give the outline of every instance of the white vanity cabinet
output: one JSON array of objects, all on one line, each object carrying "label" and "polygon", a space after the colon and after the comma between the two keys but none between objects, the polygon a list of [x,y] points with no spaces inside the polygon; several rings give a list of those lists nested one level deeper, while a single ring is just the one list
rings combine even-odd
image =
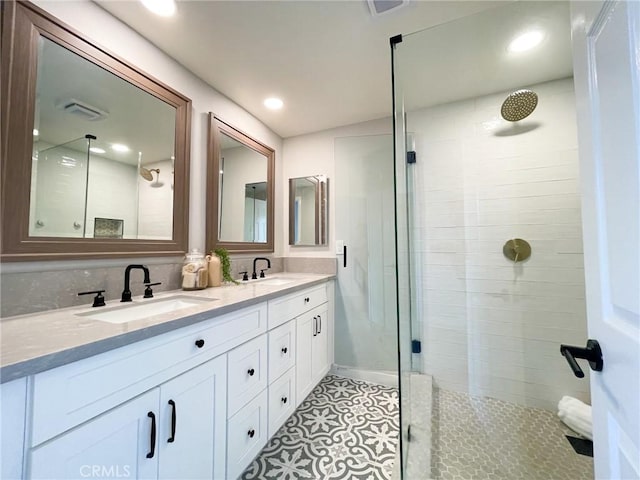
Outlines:
[{"label": "white vanity cabinet", "polygon": [[302,315],[297,318],[297,331],[296,340],[297,346],[296,369],[297,392],[296,394],[298,406],[329,370],[329,343],[328,339],[331,329],[332,331],[326,303]]},{"label": "white vanity cabinet", "polygon": [[333,283],[329,281],[224,314],[4,384],[0,389],[2,424],[1,478],[62,479],[97,478],[180,479],[236,479],[267,442],[286,421],[298,405],[328,371],[332,356],[332,315]]},{"label": "white vanity cabinet", "polygon": [[30,478],[37,479],[108,478],[168,479],[222,479],[225,475],[225,431],[223,419],[226,413],[226,355],[205,363],[129,401],[30,451]]}]

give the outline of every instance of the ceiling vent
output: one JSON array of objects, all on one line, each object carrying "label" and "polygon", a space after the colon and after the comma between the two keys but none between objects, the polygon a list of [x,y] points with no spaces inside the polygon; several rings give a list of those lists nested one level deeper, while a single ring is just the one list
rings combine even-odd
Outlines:
[{"label": "ceiling vent", "polygon": [[367,0],[372,16],[377,16],[391,12],[396,10],[408,4],[410,0]]},{"label": "ceiling vent", "polygon": [[80,101],[76,99],[70,99],[60,103],[57,107],[67,113],[75,115],[85,120],[91,121],[102,120],[108,116],[108,112],[102,110],[96,107]]}]

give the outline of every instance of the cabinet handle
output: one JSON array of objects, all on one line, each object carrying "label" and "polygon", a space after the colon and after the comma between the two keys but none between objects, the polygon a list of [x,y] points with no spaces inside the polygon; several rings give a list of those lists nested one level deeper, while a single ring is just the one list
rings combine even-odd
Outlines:
[{"label": "cabinet handle", "polygon": [[287,397],[282,397],[281,400],[283,404],[286,404],[287,402]]},{"label": "cabinet handle", "polygon": [[282,354],[286,354],[288,350],[287,347],[283,347],[281,350]]},{"label": "cabinet handle", "polygon": [[314,337],[317,336],[317,316],[314,316],[313,319],[313,335]]},{"label": "cabinet handle", "polygon": [[148,412],[148,417],[151,418],[151,427],[150,448],[150,452],[146,456],[146,458],[153,458],[155,454],[156,434],[156,415],[152,412]]},{"label": "cabinet handle", "polygon": [[254,429],[250,429],[248,432],[248,436],[251,438],[253,438],[255,434],[255,430]]},{"label": "cabinet handle", "polygon": [[305,297],[304,300],[305,303],[309,303],[310,300],[309,297]]},{"label": "cabinet handle", "polygon": [[199,339],[195,341],[195,345],[199,348],[202,348],[204,346],[205,342],[205,340],[203,339]]},{"label": "cabinet handle", "polygon": [[320,334],[321,333],[322,321],[321,315],[318,315],[319,326],[318,329],[318,334]]},{"label": "cabinet handle", "polygon": [[255,372],[256,371],[252,368],[250,368],[247,372],[249,376],[253,376]]},{"label": "cabinet handle", "polygon": [[172,408],[171,423],[171,436],[167,441],[168,443],[172,443],[175,441],[176,423],[176,405],[174,401],[169,399],[168,404],[173,407]]}]

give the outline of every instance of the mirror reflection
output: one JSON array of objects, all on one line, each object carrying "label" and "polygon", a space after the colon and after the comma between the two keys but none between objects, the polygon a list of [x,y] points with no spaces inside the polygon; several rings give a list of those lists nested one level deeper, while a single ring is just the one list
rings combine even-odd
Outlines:
[{"label": "mirror reflection", "polygon": [[289,179],[289,245],[308,246],[327,245],[328,179],[323,175],[312,176]]},{"label": "mirror reflection", "polygon": [[39,42],[29,218],[29,235],[36,237],[73,237],[171,240],[173,235],[173,182],[175,154],[176,108],[52,41],[40,35]]},{"label": "mirror reflection", "polygon": [[218,208],[219,228],[218,240],[229,242],[267,243],[267,197],[268,159],[261,153],[238,141],[225,133],[221,133],[219,163],[220,167],[218,192],[219,198]]}]

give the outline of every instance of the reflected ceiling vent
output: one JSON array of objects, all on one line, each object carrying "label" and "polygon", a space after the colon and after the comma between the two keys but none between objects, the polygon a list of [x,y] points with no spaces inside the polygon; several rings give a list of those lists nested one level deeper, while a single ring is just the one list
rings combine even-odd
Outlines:
[{"label": "reflected ceiling vent", "polygon": [[85,102],[82,102],[76,99],[68,99],[58,104],[57,108],[66,112],[67,113],[75,115],[85,120],[92,121],[100,120],[104,119],[108,116],[108,112],[102,110]]},{"label": "reflected ceiling vent", "polygon": [[377,16],[391,12],[396,10],[408,4],[410,0],[367,0],[372,16]]}]

